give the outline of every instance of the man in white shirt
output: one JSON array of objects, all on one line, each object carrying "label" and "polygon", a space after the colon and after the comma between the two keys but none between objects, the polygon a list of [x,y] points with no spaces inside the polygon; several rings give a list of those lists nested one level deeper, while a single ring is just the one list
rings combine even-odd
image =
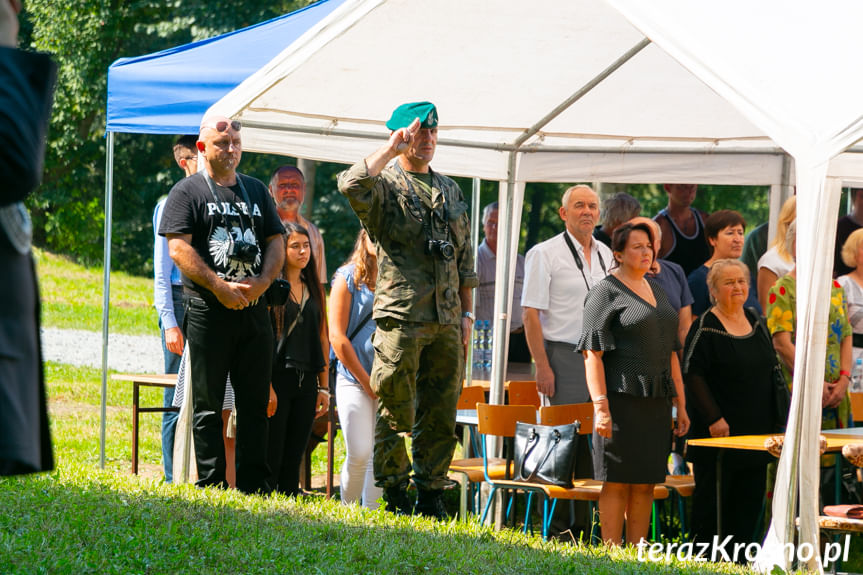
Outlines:
[{"label": "man in white shirt", "polygon": [[[490,321],[490,326],[494,327],[494,298],[496,274],[496,259],[499,203],[493,202],[485,206],[482,217],[485,238],[478,248],[477,263],[477,274],[480,282],[475,295],[475,307],[476,321]],[[531,358],[524,334],[521,300],[524,278],[524,257],[519,254],[516,259],[515,280],[511,310],[510,331],[508,354],[508,362],[530,363]]]},{"label": "man in white shirt", "polygon": [[584,300],[590,288],[606,276],[614,260],[610,249],[591,235],[599,218],[599,197],[588,185],[579,185],[569,188],[564,194],[559,213],[565,224],[565,232],[535,246],[526,254],[525,277],[522,299],[525,335],[536,365],[537,387],[545,403],[555,405],[591,401],[587,390],[583,356],[573,349],[581,334]]},{"label": "man in white shirt", "polygon": [[[566,190],[558,213],[565,224],[564,232],[536,245],[526,254],[525,279],[522,298],[525,334],[536,365],[537,388],[545,406],[589,402],[590,398],[587,388],[583,355],[574,350],[582,331],[584,300],[589,290],[606,276],[614,260],[610,249],[591,235],[599,220],[600,206],[598,195],[588,185],[576,185]],[[569,531],[574,538],[590,532],[590,512],[586,502],[571,502],[567,505],[558,506],[552,519],[551,534],[555,536]],[[579,436],[576,452],[575,478],[593,478],[593,469],[587,436]]]}]

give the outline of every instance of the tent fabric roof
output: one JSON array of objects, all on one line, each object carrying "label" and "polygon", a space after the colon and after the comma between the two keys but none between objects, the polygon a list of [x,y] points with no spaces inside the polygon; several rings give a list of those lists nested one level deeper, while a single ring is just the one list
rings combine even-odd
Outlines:
[{"label": "tent fabric roof", "polygon": [[[654,43],[637,50],[645,36],[609,4],[601,0],[547,0],[541,3],[496,2],[492,11],[486,2],[439,0],[418,19],[412,0],[349,0],[322,23],[318,33],[295,42],[215,105],[212,110],[244,120],[244,146],[247,150],[290,155],[326,161],[351,162],[371,152],[387,133],[384,124],[393,108],[405,101],[432,100],[441,114],[435,168],[449,174],[505,181],[509,169],[508,154],[516,141],[543,117],[575,95],[576,100],[525,141],[518,167],[519,181],[691,181],[697,174],[699,183],[784,184],[783,149],[751,120]],[[636,53],[596,84],[591,83],[629,50]],[[584,152],[583,161],[571,161],[573,152]],[[400,30],[410,20],[410,31]]]},{"label": "tent fabric roof", "polygon": [[342,4],[343,0],[322,0],[314,4],[280,17],[223,35],[139,57],[118,59],[108,69],[107,132],[166,134],[197,133],[200,121],[208,108]]},{"label": "tent fabric roof", "polygon": [[[384,124],[394,106],[406,101],[432,100],[440,111],[439,145],[435,160],[437,169],[450,174],[506,180],[509,149],[538,121],[587,86],[591,88],[525,141],[518,171],[518,180],[597,181],[646,182],[637,154],[650,152],[658,169],[649,170],[655,181],[687,181],[698,173],[702,183],[781,184],[783,150],[753,122],[660,47],[649,43],[594,86],[590,83],[645,38],[643,34],[610,5],[600,0],[547,0],[540,4],[498,1],[491,12],[485,2],[439,0],[419,18],[411,0],[349,0],[322,23],[319,31],[288,46],[277,58],[221,100],[212,110],[244,120],[244,147],[248,150],[291,155],[327,161],[350,162],[370,152],[386,133]],[[543,154],[588,152],[592,160],[561,166]],[[734,152],[739,172],[728,169],[729,161],[721,156]],[[411,22],[410,31],[394,33],[407,21]]]}]

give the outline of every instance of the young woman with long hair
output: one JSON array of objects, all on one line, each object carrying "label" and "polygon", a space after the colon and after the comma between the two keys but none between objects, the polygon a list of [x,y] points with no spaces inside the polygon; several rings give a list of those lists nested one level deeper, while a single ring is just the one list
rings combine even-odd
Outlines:
[{"label": "young woman with long hair", "polygon": [[336,393],[339,410],[339,417],[346,445],[346,456],[341,472],[340,492],[343,503],[361,502],[364,507],[377,508],[381,489],[374,484],[373,464],[374,430],[377,407],[377,397],[370,387],[370,375],[374,353],[371,339],[375,329],[375,322],[371,318],[377,274],[377,261],[374,245],[363,228],[358,234],[353,252],[346,263],[336,271],[332,281],[329,305],[329,334],[336,362]]},{"label": "young woman with long hair", "polygon": [[271,316],[275,341],[269,412],[271,416],[269,427],[268,462],[271,472],[270,483],[274,490],[289,495],[299,495],[299,468],[316,417],[327,410],[329,401],[327,374],[327,359],[329,346],[325,316],[325,297],[319,278],[308,231],[299,224],[286,222],[286,256],[282,277],[290,283],[290,295],[284,305],[271,306]]}]

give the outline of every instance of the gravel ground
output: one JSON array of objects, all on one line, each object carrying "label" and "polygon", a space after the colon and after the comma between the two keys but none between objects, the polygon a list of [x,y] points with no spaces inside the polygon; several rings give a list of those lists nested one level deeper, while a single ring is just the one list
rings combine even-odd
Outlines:
[{"label": "gravel ground", "polygon": [[[42,340],[44,360],[82,366],[102,368],[102,336],[101,332],[52,328],[42,328]],[[110,369],[130,373],[159,373],[163,371],[164,363],[160,338],[155,336],[136,336],[116,334],[109,334],[108,363]]]}]

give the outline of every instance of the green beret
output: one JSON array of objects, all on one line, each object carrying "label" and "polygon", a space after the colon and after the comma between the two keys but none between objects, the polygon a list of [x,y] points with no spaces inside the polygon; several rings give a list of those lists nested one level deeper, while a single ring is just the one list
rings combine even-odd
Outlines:
[{"label": "green beret", "polygon": [[435,128],[438,124],[438,117],[435,105],[429,102],[415,102],[401,105],[394,110],[391,117],[386,123],[386,127],[393,131],[409,126],[417,117],[421,120],[421,128]]}]

